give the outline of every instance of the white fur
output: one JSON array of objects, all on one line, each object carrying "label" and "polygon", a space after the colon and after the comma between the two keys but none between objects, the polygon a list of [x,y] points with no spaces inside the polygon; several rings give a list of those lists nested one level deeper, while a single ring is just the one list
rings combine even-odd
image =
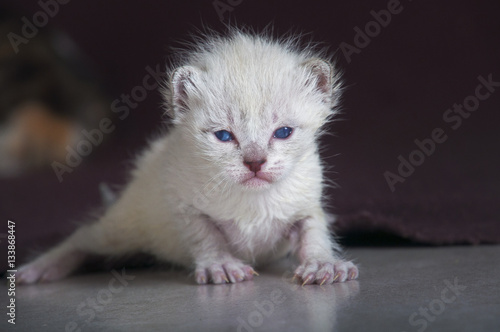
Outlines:
[{"label": "white fur", "polygon": [[[174,65],[164,90],[167,112],[172,119],[173,125],[167,134],[154,142],[138,161],[130,183],[116,203],[96,222],[82,227],[59,246],[20,270],[18,280],[25,283],[57,279],[70,273],[79,263],[83,253],[118,255],[136,251],[149,252],[164,260],[195,268],[197,283],[235,281],[252,279],[253,270],[250,266],[281,257],[291,251],[295,251],[301,263],[295,273],[305,283],[342,281],[358,277],[358,271],[352,263],[342,261],[332,250],[336,245],[332,242],[322,206],[323,175],[317,148],[317,139],[322,127],[334,114],[339,95],[340,84],[334,68],[309,49],[299,50],[294,39],[275,41],[265,36],[233,31],[228,37],[208,36],[183,55],[182,60]],[[245,160],[265,160],[258,178],[244,165]],[[234,133],[235,141],[220,142],[213,133],[221,129]],[[273,138],[274,130],[285,126],[294,128],[288,139]],[[62,264],[78,254],[79,260],[73,264]]]}]

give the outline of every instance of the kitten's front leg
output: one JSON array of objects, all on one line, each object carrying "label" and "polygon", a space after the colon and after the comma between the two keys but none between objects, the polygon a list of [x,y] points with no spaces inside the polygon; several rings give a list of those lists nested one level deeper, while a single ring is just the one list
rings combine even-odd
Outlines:
[{"label": "kitten's front leg", "polygon": [[300,266],[295,270],[294,277],[299,279],[303,285],[316,283],[321,285],[336,282],[343,282],[347,280],[356,279],[360,273],[357,268],[352,262],[344,260],[333,251],[341,252],[338,244],[334,243],[329,234],[327,223],[324,219],[323,212],[305,219],[299,222],[299,245],[297,253],[300,261]]},{"label": "kitten's front leg", "polygon": [[245,264],[240,260],[234,257],[229,251],[226,239],[217,225],[206,216],[190,216],[188,222],[188,236],[186,240],[190,253],[194,260],[195,266],[195,279],[198,284],[206,284],[211,282],[215,284],[230,283],[234,283],[252,279],[254,275],[258,275],[250,265]]}]

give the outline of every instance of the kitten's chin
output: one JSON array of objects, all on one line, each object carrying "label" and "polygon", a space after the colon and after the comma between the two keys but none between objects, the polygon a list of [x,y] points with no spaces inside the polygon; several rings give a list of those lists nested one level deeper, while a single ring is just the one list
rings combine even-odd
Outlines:
[{"label": "kitten's chin", "polygon": [[242,184],[246,187],[250,189],[263,189],[269,187],[271,184],[272,183],[268,181],[257,177],[253,177],[249,179],[242,182]]}]

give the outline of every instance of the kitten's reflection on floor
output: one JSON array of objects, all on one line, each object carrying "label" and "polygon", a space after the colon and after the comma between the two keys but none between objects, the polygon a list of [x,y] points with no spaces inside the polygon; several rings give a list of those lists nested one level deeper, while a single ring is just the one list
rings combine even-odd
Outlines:
[{"label": "kitten's reflection on floor", "polygon": [[296,321],[298,316],[303,325],[294,327],[298,330],[309,331],[335,331],[337,312],[340,308],[347,306],[351,300],[359,294],[360,286],[357,280],[323,286],[311,285],[301,286],[297,281],[292,282],[293,270],[290,260],[285,259],[276,266],[271,266],[267,269],[259,270],[261,274],[252,281],[233,284],[196,286],[196,301],[200,310],[205,311],[207,317],[217,314],[220,320],[211,322],[209,327],[210,331],[220,327],[221,331],[229,325],[236,325],[236,331],[279,330],[286,330],[289,326],[289,317],[293,315]]}]

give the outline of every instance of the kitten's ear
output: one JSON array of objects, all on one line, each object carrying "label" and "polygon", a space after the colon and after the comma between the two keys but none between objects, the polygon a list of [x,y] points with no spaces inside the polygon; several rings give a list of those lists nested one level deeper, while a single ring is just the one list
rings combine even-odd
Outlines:
[{"label": "kitten's ear", "polygon": [[309,60],[302,64],[306,69],[310,75],[307,81],[306,80],[306,85],[314,84],[315,90],[320,93],[324,96],[324,102],[330,103],[331,101],[333,90],[333,66],[326,61],[318,58],[313,59]]},{"label": "kitten's ear", "polygon": [[197,68],[190,66],[181,66],[173,71],[170,82],[171,86],[172,109],[170,115],[174,120],[178,120],[189,108],[189,99],[193,97],[193,94],[197,91],[196,86],[199,80],[199,71]]}]

